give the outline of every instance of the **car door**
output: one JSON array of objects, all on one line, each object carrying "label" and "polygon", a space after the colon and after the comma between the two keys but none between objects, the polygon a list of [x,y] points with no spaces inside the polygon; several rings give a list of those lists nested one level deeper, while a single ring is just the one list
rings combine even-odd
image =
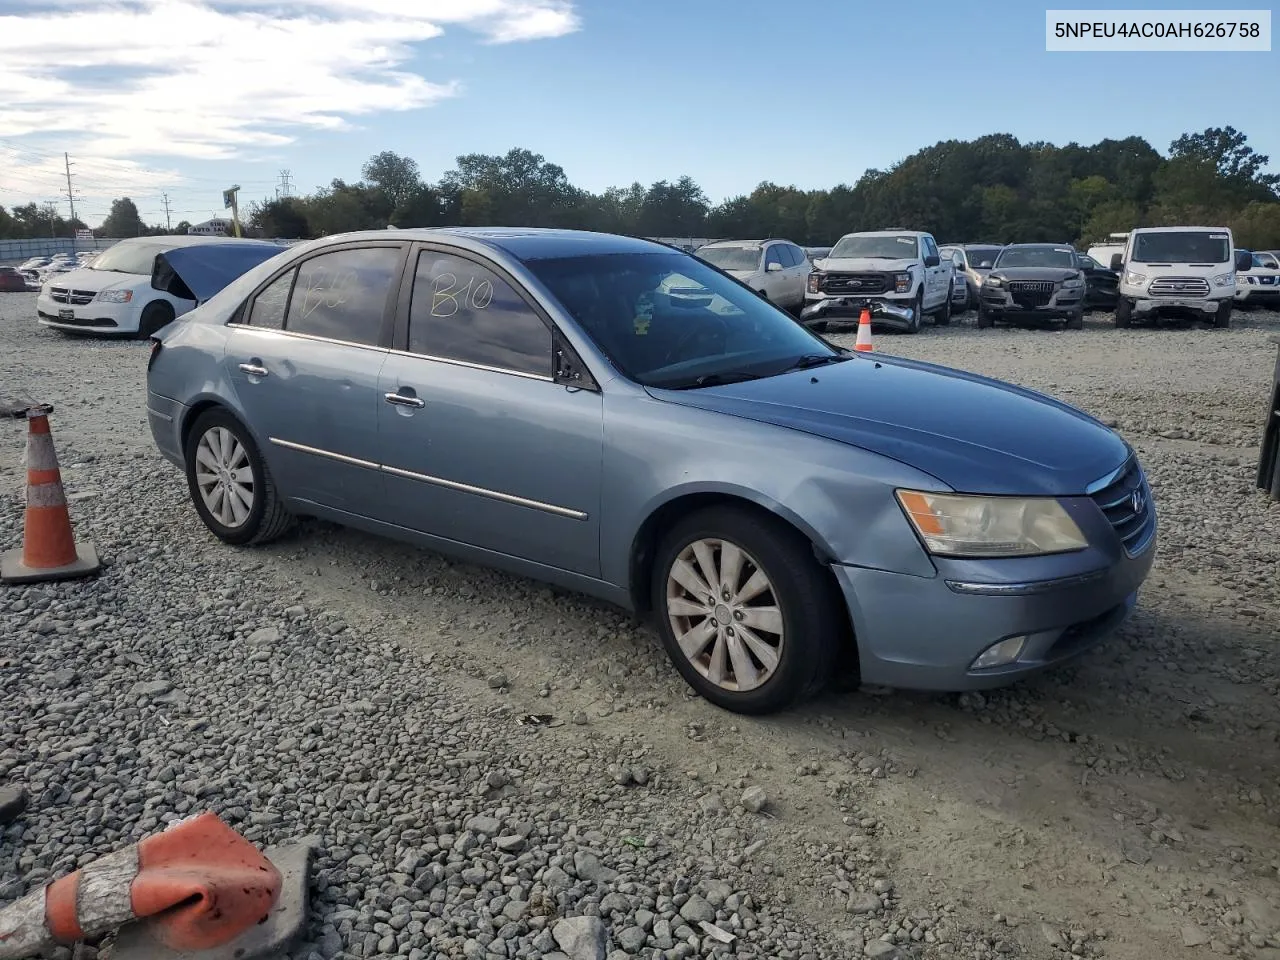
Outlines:
[{"label": "car door", "polygon": [[599,519],[603,426],[602,396],[596,388],[558,381],[553,352],[568,351],[550,319],[503,269],[473,253],[438,245],[422,245],[416,250],[400,300],[396,332],[396,347],[382,372],[379,435],[387,450],[385,520],[420,532],[588,576],[599,576]]},{"label": "car door", "polygon": [[786,267],[783,261],[780,244],[774,243],[768,245],[765,250],[763,265],[765,290],[770,300],[777,304],[785,304],[787,297],[787,289]]},{"label": "car door", "polygon": [[926,234],[921,236],[920,241],[922,257],[935,257],[939,261],[934,265],[925,267],[926,284],[925,297],[925,309],[931,309],[940,305],[947,295],[947,285],[945,272],[948,268],[942,261],[939,251],[932,237]]},{"label": "car door", "polygon": [[391,242],[356,245],[321,252],[289,267],[257,292],[227,326],[229,333],[223,363],[245,418],[269,464],[279,488],[289,496],[364,516],[381,499],[380,450],[377,434],[378,416],[383,406],[379,378],[385,362],[407,244]]},{"label": "car door", "polygon": [[788,272],[790,279],[788,294],[789,294],[789,305],[799,305],[803,302],[810,266],[807,256],[801,248],[793,244],[784,245],[794,261],[794,265]]}]

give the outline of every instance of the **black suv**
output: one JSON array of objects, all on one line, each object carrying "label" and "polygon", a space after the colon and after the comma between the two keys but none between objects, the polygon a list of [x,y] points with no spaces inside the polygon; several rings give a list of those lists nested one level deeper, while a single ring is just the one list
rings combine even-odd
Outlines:
[{"label": "black suv", "polygon": [[1082,330],[1087,278],[1080,266],[1078,252],[1070,244],[1024,243],[1007,245],[998,254],[980,289],[978,328],[989,328],[997,321],[1038,320],[1064,321],[1067,329]]}]

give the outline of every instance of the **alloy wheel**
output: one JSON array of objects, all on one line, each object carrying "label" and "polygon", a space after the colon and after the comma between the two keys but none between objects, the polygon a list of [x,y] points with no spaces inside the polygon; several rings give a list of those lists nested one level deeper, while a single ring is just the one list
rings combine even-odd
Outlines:
[{"label": "alloy wheel", "polygon": [[196,483],[205,506],[218,522],[231,529],[242,526],[249,518],[255,502],[255,483],[247,449],[231,430],[221,426],[213,426],[201,436],[195,454],[195,469]]}]

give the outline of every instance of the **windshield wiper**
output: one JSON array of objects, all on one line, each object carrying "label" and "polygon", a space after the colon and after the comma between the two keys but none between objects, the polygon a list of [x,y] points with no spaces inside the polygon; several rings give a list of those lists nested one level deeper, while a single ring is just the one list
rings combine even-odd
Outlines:
[{"label": "windshield wiper", "polygon": [[780,371],[785,372],[801,369],[807,369],[831,363],[841,362],[850,359],[850,355],[837,353],[838,354],[810,354],[801,356]]},{"label": "windshield wiper", "polygon": [[759,379],[765,375],[740,371],[730,371],[730,372],[706,374],[689,380],[679,381],[665,385],[655,384],[661,388],[678,390],[736,383]]}]

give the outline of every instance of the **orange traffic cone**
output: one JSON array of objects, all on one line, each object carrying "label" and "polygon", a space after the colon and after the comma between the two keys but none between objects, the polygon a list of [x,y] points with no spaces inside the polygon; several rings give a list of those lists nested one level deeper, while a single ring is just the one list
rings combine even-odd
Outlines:
[{"label": "orange traffic cone", "polygon": [[[98,938],[131,921],[144,920],[145,932],[131,926],[130,939],[137,941],[140,935],[152,945],[142,956],[157,957],[174,950],[185,958],[223,946],[270,921],[282,888],[282,872],[252,844],[210,812],[178,822],[132,846],[104,856],[30,894],[0,911],[0,960],[30,957],[48,948]],[[239,949],[235,956],[249,956],[249,950]]]},{"label": "orange traffic cone", "polygon": [[873,349],[871,335],[871,316],[869,308],[864,307],[860,314],[854,350],[861,352],[871,352]]},{"label": "orange traffic cone", "polygon": [[26,449],[27,473],[27,504],[25,514],[23,547],[0,555],[0,582],[23,583],[77,578],[97,573],[101,566],[95,548],[90,544],[76,545],[48,419],[52,406],[40,405],[18,412],[27,418],[29,427]]}]

